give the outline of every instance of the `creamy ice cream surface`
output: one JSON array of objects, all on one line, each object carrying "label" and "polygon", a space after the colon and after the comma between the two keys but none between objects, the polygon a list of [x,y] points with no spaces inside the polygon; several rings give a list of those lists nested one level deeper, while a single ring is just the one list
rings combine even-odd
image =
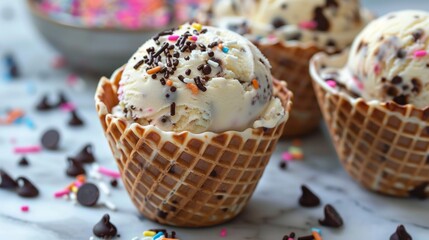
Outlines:
[{"label": "creamy ice cream surface", "polygon": [[409,103],[419,107],[424,107],[429,106],[429,12],[408,10],[388,14],[376,20],[367,26],[356,39],[350,52],[347,69],[350,73],[360,89],[363,97],[369,100],[373,99],[383,101],[387,101],[392,100],[399,104],[404,105]]},{"label": "creamy ice cream surface", "polygon": [[215,0],[200,16],[201,19],[214,25],[234,30],[246,35],[249,39],[260,41],[270,41],[273,39],[277,39],[285,43],[309,43],[314,44],[323,49],[331,49],[333,50],[342,49],[351,44],[354,38],[372,17],[367,11],[361,9],[360,0],[266,0],[262,1],[254,0]]},{"label": "creamy ice cream surface", "polygon": [[146,125],[154,125],[165,131],[187,131],[198,133],[209,131],[214,132],[221,132],[231,130],[240,131],[250,127],[264,127],[271,128],[284,121],[287,116],[279,99],[273,97],[273,82],[268,61],[253,44],[243,37],[230,31],[205,26],[196,23],[183,25],[177,29],[169,30],[162,32],[142,45],[128,62],[122,74],[118,90],[118,94],[120,102],[115,113],[122,115],[133,121]]}]

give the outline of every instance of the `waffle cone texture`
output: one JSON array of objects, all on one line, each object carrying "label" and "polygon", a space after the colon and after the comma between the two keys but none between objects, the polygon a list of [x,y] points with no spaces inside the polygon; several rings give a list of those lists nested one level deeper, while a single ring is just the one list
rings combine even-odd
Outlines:
[{"label": "waffle cone texture", "polygon": [[[144,126],[137,123],[130,123],[125,119],[111,114],[112,108],[118,104],[116,90],[120,75],[111,81],[106,78],[102,78],[97,89],[95,98],[97,111],[107,139],[120,171],[126,189],[137,209],[147,218],[162,224],[187,227],[194,227],[211,226],[225,222],[237,216],[244,208],[252,195],[276,145],[277,141],[281,137],[286,120],[273,129],[248,129],[242,132],[230,131],[222,133],[208,133],[195,134],[188,132],[175,133],[171,132],[165,132],[151,125]],[[274,94],[281,99],[286,111],[290,111],[292,94],[287,90],[286,84],[275,81]]]},{"label": "waffle cone texture", "polygon": [[323,66],[340,67],[347,61],[347,53],[330,58],[325,54],[317,54],[311,61],[311,71],[315,92],[339,158],[346,171],[357,181],[366,188],[380,193],[400,197],[416,197],[423,198],[429,195],[428,185],[429,181],[429,108],[419,109],[411,105],[401,106],[392,102],[384,103],[376,101],[368,102],[361,98],[353,98],[348,94],[329,87],[320,76],[319,71]]},{"label": "waffle cone texture", "polygon": [[287,81],[288,87],[294,94],[296,100],[294,103],[293,110],[287,123],[286,126],[284,135],[288,137],[295,137],[305,135],[315,131],[318,127],[322,118],[312,84],[311,78],[309,74],[309,61],[314,54],[320,51],[320,49],[314,46],[286,46],[280,42],[276,44],[256,44],[261,51],[268,59],[272,66],[272,73],[275,78],[279,79],[283,79]]}]

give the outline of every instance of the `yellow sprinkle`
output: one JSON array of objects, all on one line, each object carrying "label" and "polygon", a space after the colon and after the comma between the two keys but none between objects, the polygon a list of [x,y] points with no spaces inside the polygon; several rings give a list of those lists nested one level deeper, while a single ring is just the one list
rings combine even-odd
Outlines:
[{"label": "yellow sprinkle", "polygon": [[201,31],[202,27],[202,25],[198,23],[193,23],[192,26],[194,28],[198,31]]},{"label": "yellow sprinkle", "polygon": [[79,189],[75,186],[73,186],[72,188],[71,186],[71,191],[76,193],[78,190]]},{"label": "yellow sprinkle", "polygon": [[144,231],[143,234],[143,236],[146,236],[151,237],[156,235],[156,232],[152,231]]},{"label": "yellow sprinkle", "polygon": [[255,89],[259,89],[259,84],[257,80],[255,79],[253,79],[252,82],[253,86]]}]

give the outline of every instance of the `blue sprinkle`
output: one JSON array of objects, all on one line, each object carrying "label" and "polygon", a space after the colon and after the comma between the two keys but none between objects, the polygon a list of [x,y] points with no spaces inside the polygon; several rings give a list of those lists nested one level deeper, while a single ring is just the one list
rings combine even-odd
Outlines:
[{"label": "blue sprinkle", "polygon": [[222,50],[224,53],[228,53],[229,49],[230,48],[224,47],[223,46]]},{"label": "blue sprinkle", "polygon": [[322,230],[318,228],[312,228],[311,230],[312,232],[316,232],[321,235],[322,235]]},{"label": "blue sprinkle", "polygon": [[23,118],[25,125],[27,125],[30,129],[34,129],[36,128],[34,123],[30,118],[26,117],[24,118]]},{"label": "blue sprinkle", "polygon": [[154,236],[153,236],[152,240],[156,240],[159,239],[164,236],[163,232],[159,232]]},{"label": "blue sprinkle", "polygon": [[12,123],[17,124],[22,124],[24,122],[25,118],[23,117],[21,117],[17,119]]}]

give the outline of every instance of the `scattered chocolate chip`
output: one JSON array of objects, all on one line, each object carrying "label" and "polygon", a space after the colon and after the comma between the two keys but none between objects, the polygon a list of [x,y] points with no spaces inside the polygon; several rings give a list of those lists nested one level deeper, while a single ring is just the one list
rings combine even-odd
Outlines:
[{"label": "scattered chocolate chip", "polygon": [[111,223],[110,220],[110,216],[107,214],[105,214],[102,218],[93,228],[93,232],[95,236],[106,239],[110,239],[116,237],[117,235],[117,230],[116,226]]},{"label": "scattered chocolate chip", "polygon": [[0,188],[5,189],[16,189],[18,186],[17,182],[6,172],[4,170],[0,169]]},{"label": "scattered chocolate chip", "polygon": [[281,27],[287,24],[283,18],[279,17],[275,17],[272,21],[271,23],[274,28],[276,29]]},{"label": "scattered chocolate chip", "polygon": [[320,201],[319,197],[312,192],[307,186],[303,185],[301,186],[302,192],[302,194],[300,198],[299,199],[299,204],[304,207],[316,207],[320,205]]},{"label": "scattered chocolate chip", "polygon": [[281,161],[280,164],[280,166],[279,166],[281,169],[286,170],[287,168],[287,163],[285,161]]},{"label": "scattered chocolate chip", "polygon": [[67,166],[66,172],[67,176],[73,177],[77,177],[78,175],[85,174],[86,172],[81,163],[75,159],[70,157],[67,158],[68,164],[68,168]]},{"label": "scattered chocolate chip", "polygon": [[93,163],[95,162],[95,158],[93,152],[93,148],[92,144],[86,144],[81,150],[74,158],[75,159],[81,163],[85,164],[88,163]]},{"label": "scattered chocolate chip", "polygon": [[57,105],[58,107],[69,102],[66,96],[63,92],[59,92],[58,97],[59,99]]},{"label": "scattered chocolate chip", "polygon": [[39,191],[34,185],[31,181],[24,177],[18,177],[16,181],[18,185],[17,192],[19,196],[26,198],[31,198],[35,197],[39,195]]},{"label": "scattered chocolate chip", "polygon": [[49,103],[48,98],[48,96],[46,95],[44,95],[40,101],[36,106],[36,109],[39,111],[45,111],[50,110],[54,107]]},{"label": "scattered chocolate chip", "polygon": [[78,189],[76,197],[78,202],[82,205],[85,206],[90,207],[95,206],[99,198],[100,194],[98,187],[95,184],[91,183],[85,183]]},{"label": "scattered chocolate chip", "polygon": [[46,149],[51,150],[57,150],[60,139],[60,134],[57,130],[53,129],[49,129],[42,135],[41,142],[42,146]]},{"label": "scattered chocolate chip", "polygon": [[118,188],[118,181],[116,179],[112,179],[110,182],[110,184],[111,186],[116,188],[117,186]]},{"label": "scattered chocolate chip", "polygon": [[21,166],[26,167],[24,166],[29,166],[29,163],[26,157],[24,156],[18,161],[18,165]]},{"label": "scattered chocolate chip", "polygon": [[324,214],[325,218],[323,220],[319,220],[319,223],[323,226],[337,228],[343,226],[343,220],[342,218],[332,205],[329,204],[325,206],[324,210]]},{"label": "scattered chocolate chip", "polygon": [[82,119],[81,120],[76,111],[77,110],[72,110],[74,111],[71,111],[71,117],[68,123],[69,126],[82,126],[84,123]]},{"label": "scattered chocolate chip", "polygon": [[423,200],[427,199],[428,198],[428,194],[426,193],[426,189],[429,185],[429,182],[425,182],[417,186],[413,189],[409,191],[409,196],[412,197],[417,198]]},{"label": "scattered chocolate chip", "polygon": [[396,230],[396,232],[391,235],[390,240],[412,240],[412,238],[406,230],[406,229],[403,225],[399,225]]}]

